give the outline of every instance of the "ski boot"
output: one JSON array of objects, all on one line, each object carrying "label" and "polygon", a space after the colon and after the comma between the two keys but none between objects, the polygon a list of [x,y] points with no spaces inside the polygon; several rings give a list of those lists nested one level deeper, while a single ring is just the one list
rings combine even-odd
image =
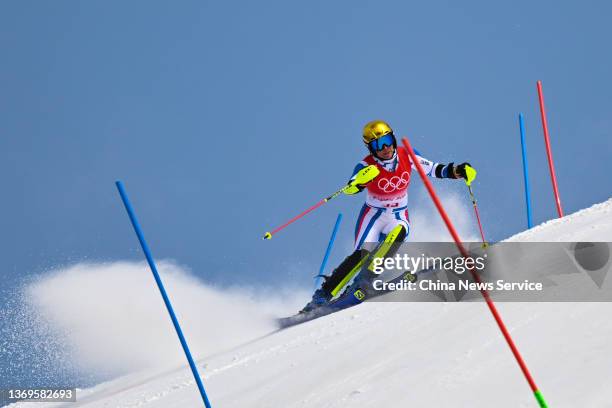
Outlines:
[{"label": "ski boot", "polygon": [[334,270],[330,276],[323,276],[324,281],[320,288],[314,292],[311,300],[299,313],[305,313],[313,310],[317,308],[326,306],[330,301],[337,294],[338,290],[342,288],[347,277],[352,277],[359,269],[369,254],[368,250],[361,249],[357,249],[350,255]]},{"label": "ski boot", "polygon": [[[386,258],[394,256],[406,236],[406,228],[402,225],[397,225],[387,236],[384,241],[377,246],[373,251],[370,258],[366,261],[370,264],[364,264],[352,283],[345,291],[342,295],[351,295],[360,302],[364,301],[368,297],[374,295],[373,282],[380,275],[374,272],[374,259],[379,258]],[[415,277],[409,274],[411,280]]]},{"label": "ski boot", "polygon": [[[358,284],[367,281],[371,282],[377,275],[373,273],[374,267],[372,260],[374,258],[381,258],[393,256],[405,238],[407,232],[405,227],[400,224],[393,229],[382,243],[378,244],[372,252],[362,248],[356,250],[350,255],[334,270],[330,276],[324,276],[325,280],[321,287],[313,295],[312,299],[300,312],[308,312],[316,308],[325,306],[329,304],[330,300],[342,293],[346,293],[346,288],[350,281],[357,276],[361,277],[355,280]],[[365,292],[363,298],[358,300],[365,300]],[[354,288],[355,283],[349,287]],[[343,288],[345,291],[341,292]]]},{"label": "ski boot", "polygon": [[302,310],[298,313],[306,313],[311,311],[317,308],[325,306],[331,298],[331,296],[325,292],[321,287],[314,292],[310,302],[306,304]]}]

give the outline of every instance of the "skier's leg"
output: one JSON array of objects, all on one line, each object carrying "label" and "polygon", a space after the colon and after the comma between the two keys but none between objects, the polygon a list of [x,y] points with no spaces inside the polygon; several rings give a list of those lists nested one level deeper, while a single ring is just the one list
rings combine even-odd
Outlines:
[{"label": "skier's leg", "polygon": [[330,298],[335,294],[331,293],[339,286],[343,279],[357,266],[370,254],[366,249],[357,249],[342,262],[332,273],[328,278],[327,276],[321,287]]},{"label": "skier's leg", "polygon": [[[358,273],[369,278],[374,268],[373,258],[384,258],[388,256],[393,256],[401,243],[405,240],[408,230],[406,224],[396,219],[392,212],[386,212],[380,209],[371,217],[371,221],[365,226],[361,219],[358,219],[358,224],[356,230],[356,235],[358,238],[356,251],[363,250],[361,260],[350,269],[345,270],[338,274],[340,280],[335,279],[330,286],[332,297],[336,296]],[[387,235],[384,241],[375,246],[371,253],[361,248],[365,243],[372,243],[377,242],[380,235],[386,232]],[[365,274],[361,271],[365,269]]]},{"label": "skier's leg", "polygon": [[383,217],[384,210],[370,207],[364,204],[357,220],[357,224],[355,233],[356,243],[356,247],[353,253],[344,259],[342,263],[335,269],[330,276],[325,276],[321,288],[315,291],[311,300],[302,310],[303,312],[311,310],[316,307],[323,306],[339,293],[342,288],[360,271],[369,253],[368,251],[359,247],[366,240],[374,241],[380,234],[384,226]]},{"label": "skier's leg", "polygon": [[403,222],[399,222],[386,225],[383,231],[388,231],[384,240],[381,244],[379,244],[373,252],[368,266],[361,274],[361,278],[372,278],[376,276],[374,272],[374,260],[378,258],[389,258],[393,257],[401,245],[407,237],[409,229],[407,224]]},{"label": "skier's leg", "polygon": [[374,259],[379,258],[389,258],[394,256],[403,242],[407,239],[410,228],[410,224],[407,211],[406,209],[398,211],[387,212],[381,217],[384,222],[381,234],[386,235],[383,241],[372,251],[371,255],[368,259],[369,264],[363,265],[353,283],[347,290],[345,298],[346,302],[351,303],[353,297],[359,301],[363,301],[367,297],[371,283],[378,275],[374,271]]},{"label": "skier's leg", "polygon": [[388,233],[384,241],[378,245],[367,259],[368,264],[362,264],[359,273],[345,293],[348,297],[352,294],[358,301],[364,301],[372,281],[379,275],[374,272],[375,269],[374,260],[378,258],[383,258],[393,257],[397,251],[399,247],[406,237],[407,229],[403,223],[399,223]]},{"label": "skier's leg", "polygon": [[[410,222],[408,217],[408,213],[406,209],[402,210],[394,211],[390,214],[389,218],[382,230],[382,234],[386,235],[390,234],[398,225],[404,226],[405,232],[400,239],[394,239],[395,242],[401,243],[407,240],[410,229]],[[399,247],[399,245],[396,246]]]},{"label": "skier's leg", "polygon": [[375,267],[374,262],[374,258],[381,258],[392,257],[397,250],[400,244],[404,241],[406,233],[406,228],[400,224],[390,231],[383,242],[379,243],[371,252],[361,249],[363,255],[361,259],[342,279],[331,291],[332,296],[336,296],[354,277],[356,282],[360,282],[365,279],[373,279],[376,275],[374,272]]},{"label": "skier's leg", "polygon": [[362,208],[356,223],[355,234],[355,244],[354,249],[356,250],[362,247],[367,242],[377,242],[380,234],[387,223],[385,210],[381,209],[376,209],[365,204]]},{"label": "skier's leg", "polygon": [[302,312],[306,312],[318,307],[324,306],[326,304],[333,298],[336,292],[334,288],[343,286],[345,285],[340,283],[348,276],[352,275],[353,276],[361,269],[363,262],[369,254],[368,250],[357,249],[352,254],[345,258],[339,266],[334,270],[330,276],[323,276],[324,280],[322,286],[315,291],[310,302],[302,309]]},{"label": "skier's leg", "polygon": [[401,245],[407,238],[409,230],[409,223],[407,209],[397,211],[387,212],[383,215],[384,221],[381,232],[385,237],[383,242],[376,247],[371,256],[370,264],[361,272],[359,277],[355,280],[359,285],[372,280],[377,276],[374,272],[374,259],[379,258],[388,258],[393,257]]},{"label": "skier's leg", "polygon": [[[347,258],[343,264],[336,269],[325,283],[323,287],[330,296],[330,298],[337,296],[340,292],[360,271],[369,257],[370,252],[362,247],[365,242],[376,242],[385,226],[388,221],[384,210],[370,207],[364,204],[358,218],[355,233],[355,249],[352,255]],[[353,258],[349,261],[352,256]]]}]

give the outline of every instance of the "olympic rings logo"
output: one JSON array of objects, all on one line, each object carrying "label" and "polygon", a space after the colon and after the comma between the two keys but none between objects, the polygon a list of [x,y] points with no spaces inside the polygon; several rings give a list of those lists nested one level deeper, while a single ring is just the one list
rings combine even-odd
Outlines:
[{"label": "olympic rings logo", "polygon": [[389,179],[387,178],[383,178],[378,181],[378,186],[382,191],[386,193],[390,193],[395,191],[404,189],[407,187],[410,175],[406,170],[399,176],[394,176]]}]

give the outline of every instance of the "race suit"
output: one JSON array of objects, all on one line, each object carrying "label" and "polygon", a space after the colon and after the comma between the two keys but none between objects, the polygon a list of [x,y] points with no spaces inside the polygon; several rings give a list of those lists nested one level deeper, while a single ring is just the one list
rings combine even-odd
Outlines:
[{"label": "race suit", "polygon": [[[384,161],[370,154],[363,159],[355,168],[351,180],[363,168],[369,165],[376,165],[381,173],[371,182],[367,184],[367,191],[366,200],[358,216],[355,229],[355,249],[359,249],[367,242],[382,242],[387,234],[398,224],[403,224],[406,229],[406,240],[410,229],[410,222],[407,207],[408,196],[407,191],[411,176],[412,169],[416,166],[411,162],[406,150],[402,147],[397,147],[393,157]],[[436,178],[455,178],[452,172],[452,163],[448,165],[433,162],[423,157],[415,150],[416,155],[427,175]]]}]

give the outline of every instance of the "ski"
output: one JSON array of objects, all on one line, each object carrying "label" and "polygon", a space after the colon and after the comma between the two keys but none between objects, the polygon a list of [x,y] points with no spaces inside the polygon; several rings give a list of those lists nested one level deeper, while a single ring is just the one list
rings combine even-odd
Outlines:
[{"label": "ski", "polygon": [[[369,291],[365,289],[357,287],[353,288],[351,285],[339,296],[323,306],[319,307],[307,312],[303,312],[287,317],[277,319],[277,324],[280,330],[286,328],[300,324],[355,306],[364,302],[391,292],[391,290]],[[421,276],[432,271],[431,269],[417,271],[414,275],[409,272],[405,272],[387,282],[387,283],[414,282]]]}]

